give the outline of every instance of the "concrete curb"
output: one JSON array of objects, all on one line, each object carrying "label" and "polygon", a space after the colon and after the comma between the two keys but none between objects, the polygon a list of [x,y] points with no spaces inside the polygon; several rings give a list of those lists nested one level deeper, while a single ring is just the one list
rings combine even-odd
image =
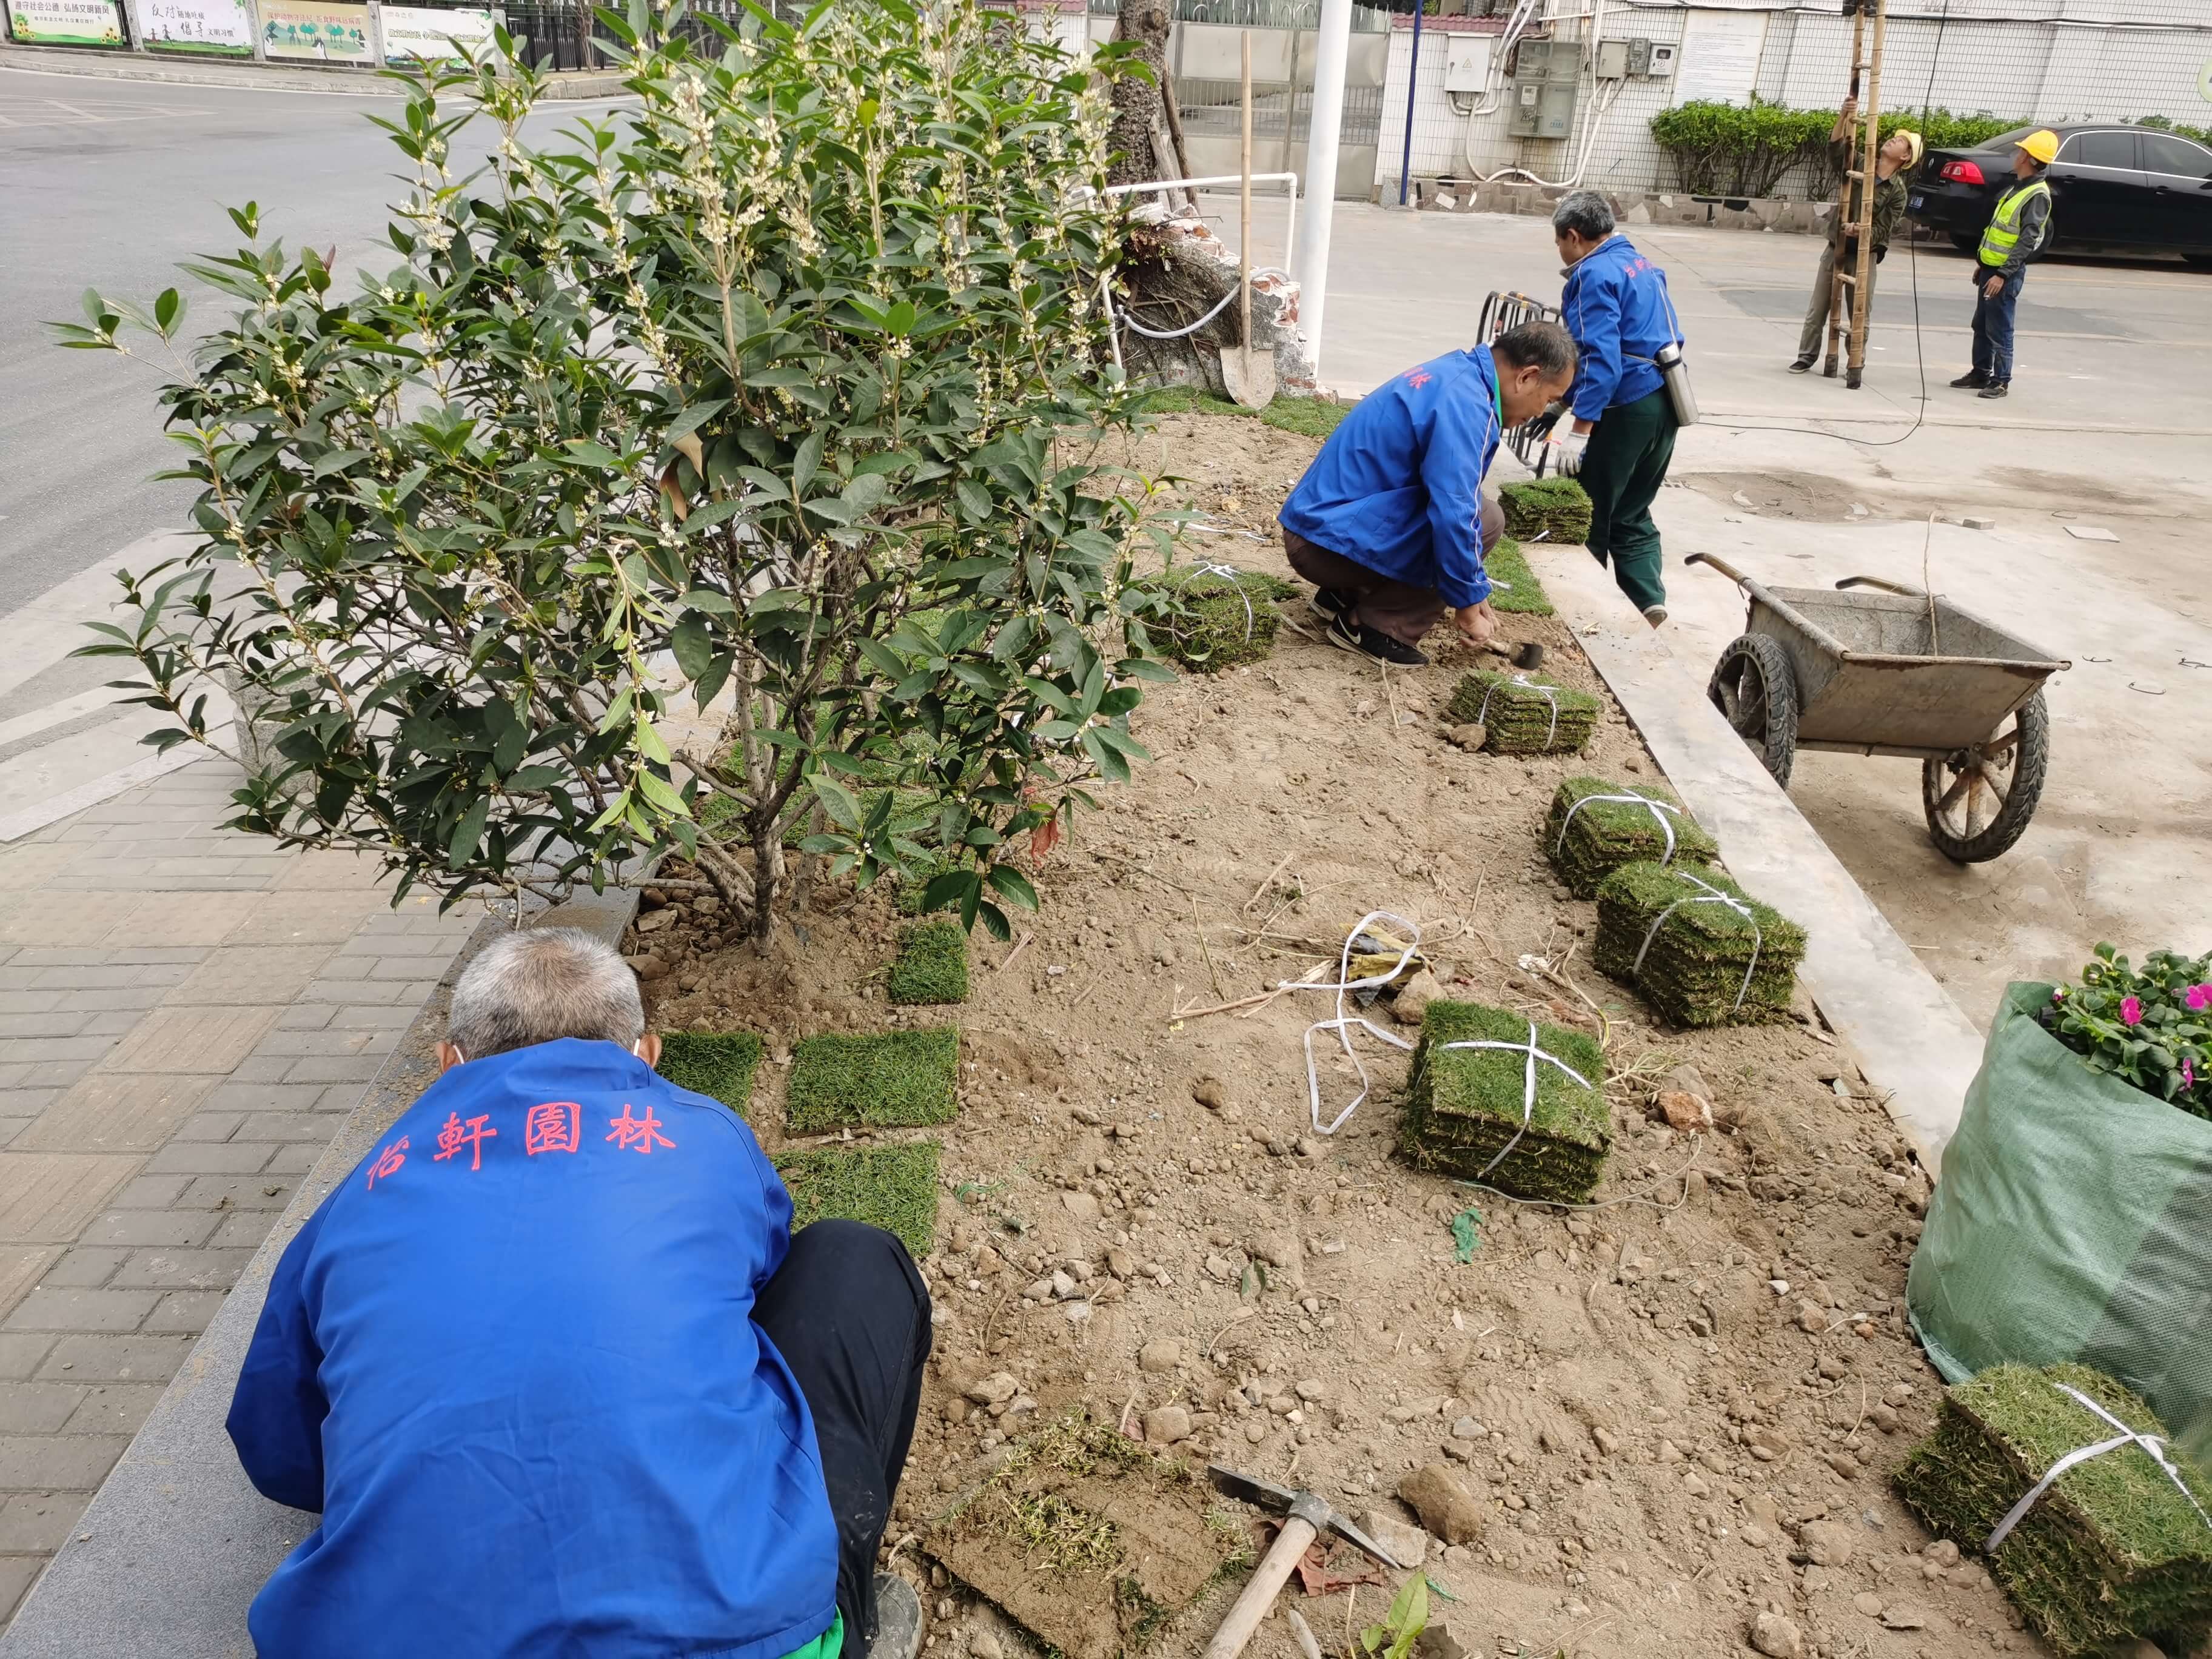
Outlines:
[{"label": "concrete curb", "polygon": [[[467,963],[508,924],[491,915],[472,933],[261,1248],[0,1639],[1,1659],[240,1659],[253,1651],[246,1618],[252,1600],[279,1563],[315,1523],[313,1516],[266,1502],[247,1484],[224,1430],[231,1397],[276,1261],[301,1226],[436,1075],[435,1045],[442,1033],[452,988]],[[529,926],[580,926],[617,942],[635,912],[638,888],[611,889],[536,914]]]},{"label": "concrete curb", "polygon": [[[1696,196],[1685,191],[1646,192],[1601,190],[1623,228],[1662,225],[1811,234],[1825,233],[1837,206],[1832,199],[1740,198]],[[1412,179],[1409,206],[1422,211],[1502,213],[1548,217],[1566,190],[1529,184],[1506,184],[1447,178]],[[1384,206],[1397,206],[1390,192],[1377,188]]]},{"label": "concrete curb", "polygon": [[1750,891],[1778,902],[1809,934],[1800,978],[1859,1070],[1885,1095],[1887,1109],[1932,1177],[1958,1121],[1966,1091],[1979,1067],[1984,1040],[1706,698],[1707,665],[1679,659],[1618,589],[1608,571],[1581,548],[1539,544],[1522,549],[1564,616],[1573,618],[1580,643],[1690,811],[1719,841],[1728,868]]},{"label": "concrete curb", "polygon": [[[372,97],[399,97],[401,89],[370,68],[219,60],[115,50],[31,46],[0,43],[0,69],[100,79]],[[543,96],[549,100],[568,101],[626,95],[623,76],[614,71],[557,71],[550,76]]]}]

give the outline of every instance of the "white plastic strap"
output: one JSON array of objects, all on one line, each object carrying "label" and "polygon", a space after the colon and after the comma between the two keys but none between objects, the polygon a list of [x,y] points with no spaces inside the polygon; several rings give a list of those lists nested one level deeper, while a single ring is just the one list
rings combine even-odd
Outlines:
[{"label": "white plastic strap", "polygon": [[1678,847],[1671,817],[1680,815],[1680,808],[1670,803],[1632,793],[1595,794],[1583,797],[1571,806],[1563,822],[1555,853],[1563,850],[1567,830],[1576,813],[1586,805],[1600,803],[1617,803],[1640,805],[1649,810],[1665,835],[1667,849],[1659,862],[1662,865],[1670,865]]},{"label": "white plastic strap", "polygon": [[1661,927],[1673,912],[1685,904],[1721,903],[1735,911],[1752,924],[1754,936],[1753,948],[1732,1011],[1740,1011],[1745,1001],[1763,943],[1763,936],[1753,912],[1742,901],[1717,889],[1686,870],[1676,874],[1702,890],[1699,894],[1686,896],[1668,905],[1653,921],[1632,966],[1632,978],[1640,971],[1641,965]]},{"label": "white plastic strap", "polygon": [[1514,1149],[1530,1127],[1537,1091],[1537,1064],[1540,1060],[1549,1064],[1586,1089],[1594,1086],[1571,1066],[1536,1046],[1537,1027],[1532,1020],[1525,1042],[1473,1040],[1453,1042],[1440,1045],[1444,1049],[1484,1049],[1504,1050],[1525,1054],[1523,1113],[1521,1125],[1509,1141],[1474,1179],[1484,1180]]},{"label": "white plastic strap", "polygon": [[1198,562],[1190,566],[1176,586],[1179,591],[1195,577],[1203,574],[1218,575],[1227,580],[1243,601],[1247,613],[1246,642],[1249,643],[1255,623],[1255,614],[1248,594],[1237,578],[1243,574],[1235,568],[1218,563]]},{"label": "white plastic strap", "polygon": [[2063,1474],[2078,1463],[2134,1443],[2142,1447],[2186,1499],[2209,1528],[2212,1528],[2212,1518],[2187,1486],[2176,1466],[2166,1457],[2160,1438],[2133,1431],[2121,1420],[2072,1387],[2059,1382],[2055,1387],[2120,1432],[2113,1437],[2075,1449],[2059,1459],[1999,1522],[1981,1547],[1985,1554],[1993,1555],[2008,1535]]},{"label": "white plastic strap", "polygon": [[1544,696],[1550,708],[1550,723],[1546,748],[1549,750],[1556,740],[1559,711],[1559,704],[1553,688],[1531,681],[1524,675],[1516,674],[1507,678],[1493,679],[1486,689],[1484,697],[1474,723],[1485,724],[1492,696],[1501,685],[1508,683],[1539,692]]},{"label": "white plastic strap", "polygon": [[[1383,985],[1394,981],[1419,951],[1419,925],[1395,914],[1379,910],[1367,914],[1347,936],[1341,953],[1338,982],[1288,981],[1280,989],[1333,991],[1336,998],[1334,1018],[1309,1025],[1303,1037],[1308,1078],[1310,1121],[1316,1133],[1332,1136],[1363,1103],[1372,1086],[1351,1040],[1351,1028],[1358,1027],[1395,1048],[1410,1051],[1415,1045],[1355,1014],[1346,1014],[1345,1000],[1346,993]],[[1339,1114],[1327,1124],[1322,1123],[1317,1060],[1313,1046],[1316,1032],[1334,1031],[1345,1055],[1351,1060],[1360,1079],[1360,1093]],[[1394,965],[1386,973],[1355,979],[1350,976],[1350,962],[1356,943],[1370,926],[1380,921],[1395,924],[1410,941]]]}]

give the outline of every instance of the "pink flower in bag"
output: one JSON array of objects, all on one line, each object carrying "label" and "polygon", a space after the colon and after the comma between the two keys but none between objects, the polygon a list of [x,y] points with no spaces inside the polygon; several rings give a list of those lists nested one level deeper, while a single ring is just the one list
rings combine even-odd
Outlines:
[{"label": "pink flower in bag", "polygon": [[2140,998],[2130,995],[2122,999],[2119,1012],[2124,1024],[2131,1026],[2140,1024],[2142,1012]]},{"label": "pink flower in bag", "polygon": [[2212,981],[2189,988],[2185,994],[2185,1004],[2191,1012],[2203,1012],[2212,1007]]}]

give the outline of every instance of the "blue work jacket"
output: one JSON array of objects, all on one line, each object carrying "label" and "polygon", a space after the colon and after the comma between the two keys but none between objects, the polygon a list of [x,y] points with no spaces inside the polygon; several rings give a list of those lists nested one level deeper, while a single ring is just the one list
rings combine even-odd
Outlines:
[{"label": "blue work jacket", "polygon": [[1680,339],[1663,271],[1635,249],[1625,236],[1616,233],[1569,270],[1562,303],[1563,320],[1577,343],[1579,361],[1569,398],[1574,417],[1595,422],[1609,409],[1635,402],[1661,388],[1662,375],[1652,360],[1661,347]]},{"label": "blue work jacket", "polygon": [[750,1316],[758,1292],[787,1254],[792,1206],[747,1126],[715,1102],[674,1087],[613,1042],[561,1040],[459,1065],[434,1083],[337,1187],[283,1253],[238,1384],[228,1425],[247,1476],[270,1499],[322,1516],[253,1601],[249,1629],[264,1659],[414,1656],[779,1659],[822,1636],[834,1620],[837,1543],[809,1409],[788,1368]]},{"label": "blue work jacket", "polygon": [[1339,424],[1285,502],[1279,517],[1285,528],[1380,574],[1438,592],[1455,609],[1481,602],[1492,590],[1482,561],[1480,486],[1501,439],[1496,371],[1488,346],[1448,354],[1406,372],[1358,402]]}]

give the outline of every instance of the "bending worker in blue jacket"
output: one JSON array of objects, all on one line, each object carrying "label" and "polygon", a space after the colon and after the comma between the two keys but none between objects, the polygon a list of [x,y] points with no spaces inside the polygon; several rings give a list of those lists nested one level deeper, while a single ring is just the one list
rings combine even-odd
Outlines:
[{"label": "bending worker in blue jacket", "polygon": [[1473,645],[1486,642],[1496,629],[1483,553],[1502,534],[1502,514],[1482,501],[1480,487],[1505,428],[1533,418],[1564,393],[1575,368],[1572,341],[1557,324],[1534,322],[1503,333],[1492,345],[1455,351],[1408,370],[1352,406],[1289,496],[1279,515],[1288,562],[1319,589],[1312,603],[1331,644],[1395,665],[1425,665],[1419,643],[1449,609],[1459,633]]},{"label": "bending worker in blue jacket", "polygon": [[476,957],[454,988],[442,1074],[335,1188],[283,1253],[238,1384],[228,1426],[246,1474],[268,1498],[320,1516],[252,1603],[249,1631],[263,1659],[467,1656],[469,1659],[839,1658],[913,1659],[921,1621],[914,1590],[874,1563],[914,1425],[931,1332],[927,1294],[904,1248],[890,1235],[845,1221],[819,1221],[793,1236],[791,1200],[744,1122],[725,1106],[660,1079],[633,974],[611,947],[579,930],[507,933]]},{"label": "bending worker in blue jacket", "polygon": [[1561,310],[1580,354],[1570,402],[1571,422],[1563,416],[1553,435],[1558,472],[1581,479],[1593,506],[1587,547],[1601,564],[1611,562],[1616,582],[1654,627],[1666,621],[1661,538],[1650,510],[1670,464],[1678,423],[1654,358],[1661,348],[1681,338],[1663,273],[1616,230],[1613,212],[1602,196],[1586,191],[1570,193],[1557,206],[1553,221],[1557,249],[1569,268]]}]

